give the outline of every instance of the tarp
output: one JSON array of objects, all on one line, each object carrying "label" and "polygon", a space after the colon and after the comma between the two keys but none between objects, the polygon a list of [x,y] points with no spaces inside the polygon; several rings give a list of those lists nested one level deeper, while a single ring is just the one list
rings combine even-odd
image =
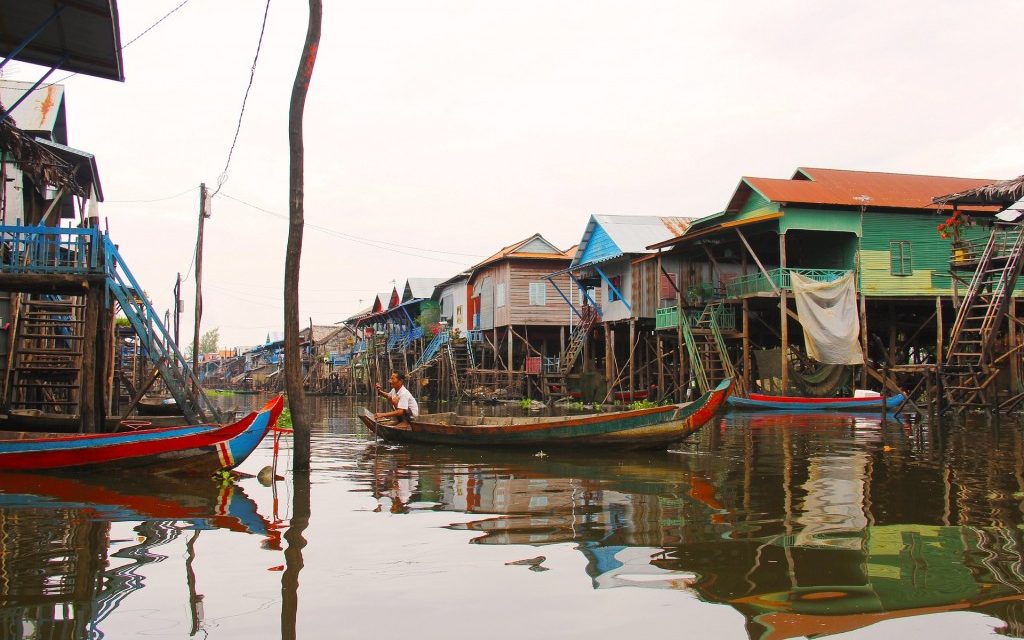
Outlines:
[{"label": "tarp", "polygon": [[805,277],[796,272],[791,272],[791,284],[797,308],[797,313],[804,330],[805,343],[808,355],[819,362],[827,364],[863,364],[863,353],[858,339],[859,327],[854,276],[853,271],[832,282],[819,282]]}]

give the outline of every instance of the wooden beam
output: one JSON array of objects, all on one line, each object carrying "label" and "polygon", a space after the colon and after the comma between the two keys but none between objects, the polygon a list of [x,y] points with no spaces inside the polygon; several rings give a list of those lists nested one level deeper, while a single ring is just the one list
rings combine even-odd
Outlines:
[{"label": "wooden beam", "polygon": [[[735,227],[735,231],[760,270],[777,295],[780,291],[773,281],[770,275],[755,252],[753,250],[746,238],[741,229]],[[780,237],[784,237],[784,234],[780,234]]]},{"label": "wooden beam", "polygon": [[[788,395],[789,385],[788,358],[789,343],[788,320],[788,298],[785,289],[780,290],[780,307],[782,311],[780,318],[781,344],[781,369],[780,373],[781,379],[781,390],[780,394],[784,396]],[[786,246],[786,236],[783,232],[778,235],[779,240],[780,266],[784,271],[787,267]]]}]

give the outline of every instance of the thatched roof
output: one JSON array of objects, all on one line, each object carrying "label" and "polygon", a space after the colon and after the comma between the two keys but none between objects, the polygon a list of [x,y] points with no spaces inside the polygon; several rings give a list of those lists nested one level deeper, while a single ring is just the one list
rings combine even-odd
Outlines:
[{"label": "thatched roof", "polygon": [[0,150],[9,152],[22,171],[29,176],[37,186],[51,186],[64,188],[78,196],[89,197],[88,190],[79,184],[74,168],[51,151],[20,129],[9,117],[0,123]]},{"label": "thatched roof", "polygon": [[987,185],[935,198],[933,202],[937,204],[972,205],[996,205],[1005,208],[1024,198],[1024,175],[1016,178],[997,182]]}]

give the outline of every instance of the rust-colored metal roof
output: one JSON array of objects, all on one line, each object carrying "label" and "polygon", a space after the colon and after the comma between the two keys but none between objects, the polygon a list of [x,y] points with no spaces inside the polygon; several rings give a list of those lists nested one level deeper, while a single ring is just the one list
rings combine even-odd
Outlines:
[{"label": "rust-colored metal roof", "polygon": [[[547,260],[572,259],[567,253],[558,249],[544,238],[538,233],[513,244],[505,247],[496,253],[470,268],[470,271],[475,271],[485,266],[502,260],[507,258],[524,259],[545,259]],[[537,239],[544,244],[549,246],[558,253],[545,253],[525,251],[519,251],[519,249]]]},{"label": "rust-colored metal roof", "polygon": [[[812,168],[799,168],[792,180],[745,177],[744,182],[766,198],[774,202],[858,207],[862,205],[877,208],[934,209],[940,206],[933,203],[933,199],[943,195],[991,184],[994,180],[967,178]],[[987,211],[992,207],[981,207],[980,210]]]}]

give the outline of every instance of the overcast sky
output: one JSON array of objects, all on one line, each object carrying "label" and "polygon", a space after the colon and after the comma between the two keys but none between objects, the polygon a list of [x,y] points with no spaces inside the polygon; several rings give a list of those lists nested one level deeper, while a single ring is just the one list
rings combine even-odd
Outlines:
[{"label": "overcast sky", "polygon": [[[803,166],[1005,179],[1024,173],[1024,99],[1012,76],[1024,4],[1016,0],[682,2],[580,0],[325,2],[322,40],[306,110],[306,229],[302,263],[300,318],[330,325],[368,305],[375,294],[412,277],[448,277],[506,245],[538,232],[563,249],[579,241],[590,213],[702,216],[722,209],[743,175],[786,178]],[[174,275],[191,271],[200,181],[214,188],[227,160],[266,5],[260,0],[192,0],[124,51],[125,83],[75,76],[64,81],[71,146],[96,154],[105,197],[100,209],[131,268],[160,311],[172,306]],[[308,15],[305,0],[273,0],[254,83],[228,176],[205,227],[203,330],[219,327],[222,346],[254,345],[282,328],[282,291],[288,193],[287,109]],[[130,41],[181,1],[119,2],[122,42]],[[193,288],[189,278],[182,335],[191,336]],[[37,68],[19,64],[7,77],[35,80]]]}]

